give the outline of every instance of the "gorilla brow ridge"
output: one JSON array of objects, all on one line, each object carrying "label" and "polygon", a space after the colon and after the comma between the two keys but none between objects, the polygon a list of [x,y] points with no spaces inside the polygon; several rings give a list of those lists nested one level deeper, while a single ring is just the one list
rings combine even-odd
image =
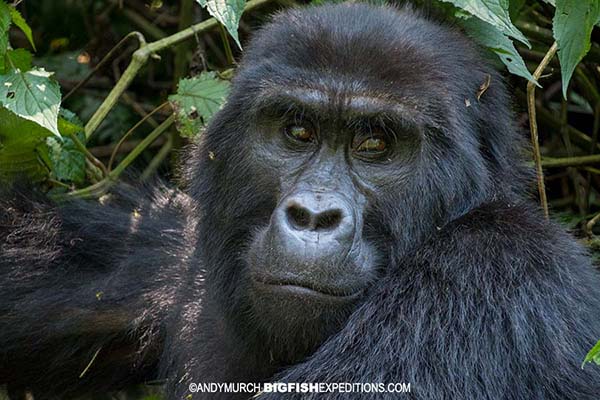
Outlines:
[{"label": "gorilla brow ridge", "polygon": [[[343,96],[344,103],[340,107],[343,118],[349,121],[350,126],[359,121],[387,121],[386,125],[391,124],[404,129],[414,129],[420,127],[432,128],[438,130],[442,127],[432,118],[420,112],[412,105],[403,105],[401,102],[375,96],[351,93]],[[264,112],[272,114],[275,109],[283,117],[287,116],[291,111],[295,111],[297,116],[307,114],[330,119],[330,112],[334,105],[333,96],[322,90],[312,88],[296,87],[286,87],[273,85],[257,95],[257,102],[254,108],[258,116]]]}]

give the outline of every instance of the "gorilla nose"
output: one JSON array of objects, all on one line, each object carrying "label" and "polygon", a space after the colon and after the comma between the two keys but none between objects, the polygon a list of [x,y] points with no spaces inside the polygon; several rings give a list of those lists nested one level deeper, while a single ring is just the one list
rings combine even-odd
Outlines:
[{"label": "gorilla nose", "polygon": [[340,224],[342,220],[342,211],[339,209],[332,209],[321,211],[311,210],[298,204],[292,204],[287,209],[287,219],[289,224],[297,230],[303,230],[326,231],[335,230]]},{"label": "gorilla nose", "polygon": [[346,201],[342,198],[336,195],[331,195],[319,193],[304,192],[290,197],[283,202],[282,212],[283,222],[286,230],[290,230],[296,235],[310,236],[317,233],[324,234],[331,234],[338,240],[353,234],[355,222],[353,217],[353,213]]}]

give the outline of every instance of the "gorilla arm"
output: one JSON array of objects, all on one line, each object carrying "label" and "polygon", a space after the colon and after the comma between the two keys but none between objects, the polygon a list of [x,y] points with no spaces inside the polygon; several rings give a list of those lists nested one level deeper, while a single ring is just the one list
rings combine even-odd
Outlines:
[{"label": "gorilla arm", "polygon": [[[371,293],[369,299],[354,313],[344,329],[328,341],[308,360],[283,372],[275,381],[294,382],[357,382],[410,383],[414,399],[464,398],[469,399],[593,399],[600,391],[600,374],[592,365],[581,370],[581,363],[587,351],[600,336],[600,300],[596,295],[600,281],[578,244],[553,223],[544,222],[537,211],[523,205],[488,204],[447,225],[412,255],[398,260]],[[349,398],[347,393],[329,395],[328,399]],[[273,394],[263,394],[262,399],[280,398]],[[397,394],[388,394],[381,397],[396,398]],[[302,394],[303,399],[312,399],[311,395]]]},{"label": "gorilla arm", "polygon": [[160,190],[152,194],[120,188],[116,201],[110,200],[104,205],[97,202],[72,201],[58,207],[41,197],[13,192],[0,197],[0,326],[0,383],[7,383],[14,390],[25,389],[47,394],[62,394],[113,388],[152,377],[160,348],[163,321],[176,296],[181,271],[185,269],[186,254],[193,245],[188,242],[189,227],[185,216],[191,206],[189,200],[179,192]]}]

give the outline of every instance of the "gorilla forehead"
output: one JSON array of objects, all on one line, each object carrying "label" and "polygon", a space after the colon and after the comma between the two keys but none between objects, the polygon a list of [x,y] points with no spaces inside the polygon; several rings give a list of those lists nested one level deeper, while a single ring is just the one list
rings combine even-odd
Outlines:
[{"label": "gorilla forehead", "polygon": [[[412,10],[385,6],[375,7],[364,4],[346,3],[315,8],[294,9],[280,13],[255,36],[246,51],[238,80],[256,99],[281,87],[297,87],[321,91],[337,105],[342,104],[353,96],[369,97],[403,106],[413,116],[421,114],[437,121],[434,125],[446,125],[458,104],[464,104],[464,99],[473,95],[484,79],[480,59],[470,43],[458,33],[422,18]],[[444,43],[439,43],[438,37],[448,38]]]}]

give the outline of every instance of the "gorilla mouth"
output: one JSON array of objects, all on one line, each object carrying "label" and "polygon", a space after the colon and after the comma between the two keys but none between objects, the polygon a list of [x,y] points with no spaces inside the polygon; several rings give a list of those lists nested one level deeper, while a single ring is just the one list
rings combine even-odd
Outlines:
[{"label": "gorilla mouth", "polygon": [[316,287],[309,283],[294,279],[280,279],[272,277],[260,277],[254,276],[253,281],[265,289],[303,297],[318,297],[323,299],[348,301],[358,298],[363,290],[354,290],[347,288],[323,287]]}]

